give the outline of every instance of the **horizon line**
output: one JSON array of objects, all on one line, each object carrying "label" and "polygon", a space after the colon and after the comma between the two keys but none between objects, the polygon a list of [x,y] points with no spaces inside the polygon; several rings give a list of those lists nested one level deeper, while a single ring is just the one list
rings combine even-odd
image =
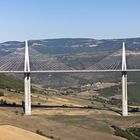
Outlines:
[{"label": "horizon line", "polygon": [[127,39],[131,39],[140,38],[140,36],[135,36],[137,37],[120,37],[116,38],[118,37],[110,38],[99,38],[85,37],[61,37],[47,38],[41,38],[37,39],[35,38],[31,39],[19,40],[7,40],[0,42],[0,44],[8,42],[25,42],[26,40],[30,41],[45,40],[52,40],[67,39],[87,39],[102,40],[119,40],[124,39],[122,40]]}]

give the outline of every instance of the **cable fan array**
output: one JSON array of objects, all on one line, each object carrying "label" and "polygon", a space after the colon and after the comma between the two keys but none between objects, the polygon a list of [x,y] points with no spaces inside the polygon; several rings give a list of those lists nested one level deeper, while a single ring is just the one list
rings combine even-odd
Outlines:
[{"label": "cable fan array", "polygon": [[[33,48],[29,48],[30,67],[31,71],[45,71],[50,70],[48,71],[55,70],[77,70],[71,66],[68,65],[67,62],[66,62],[59,60],[57,56],[53,55],[45,54],[43,54],[39,52]],[[24,71],[24,67],[25,51],[23,47],[21,50],[19,50],[17,49],[16,51],[4,56],[0,56],[0,71]],[[86,70],[121,70],[122,62],[122,49],[120,49],[104,57],[100,60],[97,62],[92,64],[92,62],[91,61],[91,66],[85,69]],[[127,69],[140,69],[140,53],[131,51],[126,51]]]}]

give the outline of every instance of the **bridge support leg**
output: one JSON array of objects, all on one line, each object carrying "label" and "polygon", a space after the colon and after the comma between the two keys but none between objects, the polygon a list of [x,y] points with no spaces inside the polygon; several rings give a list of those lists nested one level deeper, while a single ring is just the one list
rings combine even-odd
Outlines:
[{"label": "bridge support leg", "polygon": [[25,76],[24,79],[24,87],[25,101],[25,115],[31,115],[31,93],[30,80],[30,74],[29,73],[25,73],[24,76]]},{"label": "bridge support leg", "polygon": [[127,96],[127,75],[126,71],[123,71],[122,74],[122,116],[128,116],[128,109]]}]

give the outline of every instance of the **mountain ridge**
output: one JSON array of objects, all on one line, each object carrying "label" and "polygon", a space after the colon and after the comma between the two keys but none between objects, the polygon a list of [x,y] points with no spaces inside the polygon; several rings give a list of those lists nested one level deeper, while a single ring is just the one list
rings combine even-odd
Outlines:
[{"label": "mountain ridge", "polygon": [[[71,69],[76,69],[101,68],[115,68],[112,64],[117,63],[117,66],[121,67],[122,46],[122,42],[125,41],[126,43],[126,50],[130,52],[128,54],[127,52],[128,68],[133,68],[132,66],[139,68],[140,56],[140,38],[118,39],[107,39],[99,40],[87,38],[64,38],[62,39],[51,39],[33,40],[29,40],[29,50],[30,58],[31,70],[59,70],[73,68]],[[0,43],[0,53],[1,63],[0,67],[3,70],[23,70],[24,66],[24,50],[25,42],[9,41],[10,42]],[[81,75],[74,76],[76,75],[63,75],[59,76],[53,75],[50,77],[49,75],[45,77],[43,75],[40,79],[34,75],[33,82],[36,82],[51,85],[54,83],[61,84],[61,85],[69,83],[68,85],[77,85],[80,83],[91,81],[97,81],[100,79],[107,79],[112,80],[112,77],[107,77],[103,74],[97,75],[93,77],[92,74],[88,75]],[[17,65],[21,66],[17,69]],[[119,55],[115,54],[119,53]],[[60,80],[63,79],[63,81]]]},{"label": "mountain ridge", "polygon": [[[104,49],[102,50],[108,49],[112,49],[119,48],[122,46],[122,42],[125,41],[128,46],[129,49],[140,48],[140,47],[137,46],[140,44],[140,37],[136,37],[138,38],[134,38],[110,39],[101,39],[83,38],[63,38],[49,39],[33,40],[29,40],[29,46],[34,48],[40,52],[42,53],[46,53],[47,52],[52,54],[59,53],[57,54],[66,53],[70,53],[79,52],[77,51],[83,52],[88,51],[86,52],[93,51],[100,51],[100,49]],[[5,49],[15,48],[19,48],[24,47],[24,42],[16,41],[8,41],[6,42],[0,43],[0,48]],[[40,50],[40,46],[42,50],[43,49],[43,51]],[[52,50],[52,49],[56,49],[57,50]],[[46,49],[45,51],[44,49],[45,47]],[[65,50],[65,51],[63,50],[64,48]],[[59,47],[59,51],[58,49]]]}]

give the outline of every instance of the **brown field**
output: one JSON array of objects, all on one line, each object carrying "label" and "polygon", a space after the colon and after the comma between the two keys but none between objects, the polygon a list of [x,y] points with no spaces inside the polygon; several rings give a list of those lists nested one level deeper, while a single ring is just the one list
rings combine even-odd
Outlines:
[{"label": "brown field", "polygon": [[[112,129],[106,125],[107,124],[101,122],[97,119],[96,121],[95,119],[97,114],[99,115],[98,111],[93,110],[85,111],[81,110],[65,109],[67,110],[59,109],[33,109],[32,112],[33,114],[30,116],[25,116],[21,115],[22,111],[20,108],[16,108],[17,112],[19,113],[15,113],[15,108],[2,108],[4,107],[0,108],[0,133],[1,139],[4,140],[4,136],[7,136],[5,140],[11,140],[9,136],[13,137],[13,136],[17,131],[17,138],[20,138],[20,140],[30,138],[30,140],[35,140],[34,136],[36,139],[41,140],[42,137],[38,137],[35,133],[38,130],[41,130],[46,136],[51,137],[52,137],[57,140],[57,139],[64,140],[80,140],[84,139],[93,140],[93,138],[96,140],[104,139],[105,140],[121,140],[122,138],[114,136],[113,135]],[[12,140],[17,140],[13,138]],[[12,129],[13,127],[14,125],[14,129]],[[33,133],[29,133],[31,132],[35,132]],[[44,137],[44,139],[48,139],[46,138]],[[107,114],[109,113],[108,111]],[[18,129],[21,128],[23,129]]]},{"label": "brown field", "polygon": [[1,125],[0,128],[0,139],[3,140],[51,140],[48,138],[46,138],[38,135],[29,131],[19,128],[8,125]]},{"label": "brown field", "polygon": [[[114,136],[114,131],[111,126],[116,125],[122,128],[126,128],[128,127],[135,126],[140,127],[140,113],[134,114],[130,113],[128,117],[122,117],[120,114],[113,110],[114,107],[120,110],[119,108],[110,106],[108,107],[112,107],[112,111],[107,108],[104,108],[102,103],[98,102],[94,102],[94,105],[88,100],[74,96],[58,96],[54,95],[50,96],[36,93],[32,95],[32,103],[37,105],[39,103],[41,104],[36,108],[32,108],[32,116],[25,116],[23,113],[23,109],[19,107],[0,107],[0,140],[10,140],[15,140],[13,136],[15,131],[19,140],[24,140],[28,138],[31,140],[39,139],[38,140],[50,138],[54,140],[112,140],[124,140],[120,137]],[[1,98],[9,102],[13,102],[20,103],[24,98],[22,94],[5,92],[5,96]],[[38,129],[46,136],[43,137],[35,133]],[[89,105],[94,107],[98,107],[100,109],[87,108]],[[66,109],[63,105],[70,107]],[[14,139],[9,139],[10,135]],[[40,105],[46,105],[43,107]],[[8,136],[5,139],[4,136]],[[79,107],[84,107],[82,108],[76,108]]]}]

